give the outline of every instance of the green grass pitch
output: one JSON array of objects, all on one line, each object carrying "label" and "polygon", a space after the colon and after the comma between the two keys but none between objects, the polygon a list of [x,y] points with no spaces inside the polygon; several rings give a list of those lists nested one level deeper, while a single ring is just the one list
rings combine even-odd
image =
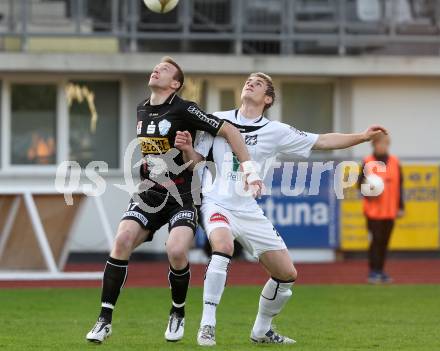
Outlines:
[{"label": "green grass pitch", "polygon": [[[217,322],[217,350],[255,350],[259,348],[279,348],[297,350],[440,350],[440,286],[431,285],[397,286],[299,286],[294,288],[294,295],[283,312],[275,320],[278,331],[297,339],[297,345],[254,345],[249,342],[249,334],[257,309],[260,287],[227,287],[218,311]],[[113,321],[113,334],[103,345],[87,344],[85,337],[97,317],[100,289],[42,289],[0,290],[0,349],[9,350],[109,350],[191,350],[200,349],[195,340],[201,313],[202,288],[191,288],[187,302],[187,311],[185,339],[178,343],[166,343],[163,334],[167,321],[170,291],[165,288],[126,288],[121,295]]]}]

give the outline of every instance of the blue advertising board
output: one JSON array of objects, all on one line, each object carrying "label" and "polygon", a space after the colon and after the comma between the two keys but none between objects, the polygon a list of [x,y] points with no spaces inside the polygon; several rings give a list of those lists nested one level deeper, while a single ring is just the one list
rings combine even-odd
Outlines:
[{"label": "blue advertising board", "polygon": [[[333,187],[333,171],[323,172],[320,177],[319,186],[316,190],[316,195],[309,195],[312,170],[312,162],[302,162],[302,167],[308,170],[305,177],[298,176],[298,163],[286,162],[277,168],[271,168],[265,180],[267,190],[270,194],[262,197],[258,202],[269,219],[283,238],[288,248],[334,248],[338,246],[337,231],[337,208],[336,199]],[[197,246],[201,247],[207,238],[199,226],[196,238]]]},{"label": "blue advertising board", "polygon": [[312,162],[303,162],[303,166],[308,170],[303,180],[297,173],[298,169],[298,163],[286,162],[279,168],[273,169],[273,176],[266,177],[265,181],[267,188],[272,190],[270,195],[264,196],[258,201],[267,216],[283,238],[288,247],[297,248],[333,248],[337,246],[336,229],[336,198],[333,189],[333,172],[326,171],[322,173],[316,195],[309,195],[312,167]]}]

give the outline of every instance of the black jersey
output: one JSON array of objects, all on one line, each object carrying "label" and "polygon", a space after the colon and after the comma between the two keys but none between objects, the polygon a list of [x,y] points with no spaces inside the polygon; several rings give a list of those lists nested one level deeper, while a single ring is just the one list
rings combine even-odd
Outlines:
[{"label": "black jersey", "polygon": [[[171,94],[163,104],[159,105],[150,105],[150,98],[139,104],[137,108],[137,136],[145,162],[141,168],[141,178],[151,180],[156,184],[153,189],[162,192],[166,192],[171,182],[176,185],[179,194],[185,194],[191,192],[191,184],[193,172],[186,168],[178,174],[174,174],[167,166],[166,162],[160,161],[166,158],[165,154],[174,147],[176,131],[189,131],[194,141],[197,130],[205,131],[214,136],[216,136],[224,122],[215,116],[204,112],[193,102],[184,100],[175,94]],[[174,158],[174,162],[178,167],[184,164],[182,153],[179,149],[178,153]],[[164,181],[164,173],[166,181]]]}]

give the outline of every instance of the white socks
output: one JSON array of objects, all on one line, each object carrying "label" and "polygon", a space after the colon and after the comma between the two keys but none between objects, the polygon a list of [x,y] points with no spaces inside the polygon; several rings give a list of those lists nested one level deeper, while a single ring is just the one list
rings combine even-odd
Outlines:
[{"label": "white socks", "polygon": [[[216,326],[216,310],[217,306],[220,302],[225,286],[228,266],[232,257],[218,252],[213,252],[212,256],[205,275],[203,301],[203,313],[200,325],[203,326],[205,325]],[[279,281],[274,278],[270,278],[266,283],[263,289],[260,297],[258,313],[254,324],[252,334],[257,337],[262,337],[271,329],[272,320],[282,309],[292,295],[291,287],[293,286],[293,282]]]},{"label": "white socks", "polygon": [[253,328],[253,334],[257,337],[262,337],[271,329],[272,320],[282,309],[292,295],[291,288],[294,282],[283,282],[270,278],[265,285],[260,296],[259,307],[258,313]]},{"label": "white socks", "polygon": [[232,257],[218,252],[213,252],[212,256],[205,275],[203,299],[203,314],[200,326],[206,325],[215,326],[216,324],[216,308],[219,303],[225,287],[228,266]]}]

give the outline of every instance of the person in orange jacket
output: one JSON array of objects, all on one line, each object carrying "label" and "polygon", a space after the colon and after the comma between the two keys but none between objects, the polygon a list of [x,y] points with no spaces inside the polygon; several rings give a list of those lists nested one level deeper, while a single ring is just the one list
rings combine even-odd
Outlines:
[{"label": "person in orange jacket", "polygon": [[[399,160],[396,156],[389,154],[390,140],[390,136],[384,134],[372,141],[373,154],[364,158],[362,170],[367,165],[366,170],[360,180],[360,184],[369,183],[369,175],[373,174],[381,178],[384,186],[382,192],[376,196],[363,196],[363,211],[367,221],[367,227],[370,237],[370,245],[368,254],[369,268],[368,282],[373,283],[387,283],[392,281],[390,277],[384,272],[384,268],[388,246],[396,218],[400,217],[404,214],[403,185],[403,178]],[[381,170],[380,167],[367,167],[372,165],[372,161],[383,162],[387,167]]]}]

